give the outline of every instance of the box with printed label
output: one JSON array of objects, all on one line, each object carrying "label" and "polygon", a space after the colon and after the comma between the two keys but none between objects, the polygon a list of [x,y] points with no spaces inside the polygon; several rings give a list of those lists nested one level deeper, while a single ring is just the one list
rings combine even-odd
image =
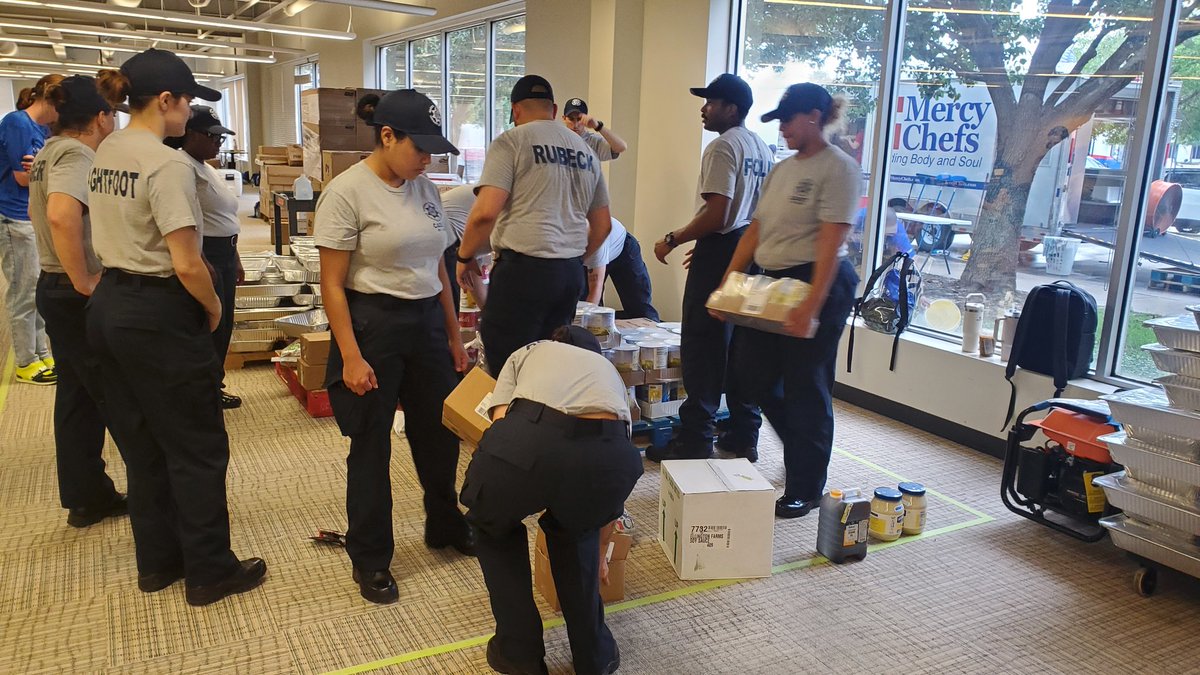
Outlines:
[{"label": "box with printed label", "polygon": [[661,547],[681,580],[770,577],[772,562],[775,490],[745,458],[734,459],[686,460],[667,460],[662,463],[660,497],[659,536]]},{"label": "box with printed label", "polygon": [[323,364],[328,361],[332,340],[331,331],[307,333],[300,335],[300,355],[303,360],[311,364]]},{"label": "box with printed label", "polygon": [[778,334],[789,334],[784,325],[791,311],[807,297],[811,285],[799,280],[787,278],[781,279],[758,275],[747,275],[735,272],[730,274],[725,284],[711,294],[706,304],[707,308],[731,323]]},{"label": "box with printed label", "polygon": [[495,380],[482,369],[477,367],[471,370],[444,401],[442,423],[463,441],[473,447],[478,445],[484,433],[492,424],[489,414],[492,393],[496,385]]},{"label": "box with printed label", "polygon": [[[626,563],[632,544],[632,535],[626,532],[611,533],[611,524],[602,529],[601,557],[608,555],[606,540],[612,544],[612,552],[608,562],[608,580],[601,579],[600,588],[601,599],[606,603],[623,600],[625,596],[624,589]],[[534,559],[534,584],[553,611],[560,611],[561,607],[552,574],[544,530],[539,527],[536,535]]]},{"label": "box with printed label", "polygon": [[639,399],[637,402],[641,412],[642,417],[649,419],[656,419],[678,415],[681,406],[685,399],[665,402],[650,402]]}]

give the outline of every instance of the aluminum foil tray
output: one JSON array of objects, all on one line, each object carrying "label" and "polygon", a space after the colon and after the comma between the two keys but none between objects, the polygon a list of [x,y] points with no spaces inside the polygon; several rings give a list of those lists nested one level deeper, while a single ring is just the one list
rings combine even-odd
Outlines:
[{"label": "aluminum foil tray", "polygon": [[1108,502],[1114,506],[1139,519],[1158,523],[1180,531],[1191,537],[1200,536],[1200,511],[1148,496],[1146,487],[1136,481],[1129,479],[1124,471],[1095,478],[1092,483],[1104,489]]},{"label": "aluminum foil tray", "polygon": [[1156,562],[1194,577],[1200,577],[1200,547],[1184,538],[1172,536],[1167,532],[1123,515],[1116,515],[1102,519],[1098,522],[1108,530],[1116,546],[1131,553]]},{"label": "aluminum foil tray", "polygon": [[1143,350],[1148,352],[1158,369],[1170,373],[1180,374],[1192,377],[1200,377],[1200,354],[1188,351],[1171,349],[1160,344],[1143,345]]},{"label": "aluminum foil tray", "polygon": [[303,284],[295,283],[293,284],[271,284],[249,285],[238,286],[236,294],[239,299],[246,297],[266,296],[275,297],[286,297],[293,296],[301,292]]},{"label": "aluminum foil tray", "polygon": [[1148,445],[1129,437],[1124,431],[1098,437],[1099,441],[1106,443],[1114,460],[1138,475],[1145,473],[1175,480],[1191,485],[1200,486],[1200,458],[1196,452],[1188,453],[1181,453]]},{"label": "aluminum foil tray", "polygon": [[263,269],[255,269],[243,268],[244,272],[244,280],[248,283],[256,283],[261,281],[263,276]]},{"label": "aluminum foil tray", "polygon": [[305,267],[300,261],[294,258],[277,258],[274,262],[283,275],[285,281],[292,283],[314,283],[319,282],[319,270],[314,272]]},{"label": "aluminum foil tray", "polygon": [[1140,388],[1114,394],[1102,396],[1102,400],[1107,401],[1115,419],[1125,425],[1153,429],[1166,434],[1187,439],[1200,439],[1200,413],[1178,409],[1171,407],[1165,393],[1159,388]]},{"label": "aluminum foil tray", "polygon": [[234,322],[245,322],[268,321],[273,324],[274,319],[295,314],[296,312],[295,308],[289,307],[284,308],[244,309],[236,309],[234,313]]},{"label": "aluminum foil tray", "polygon": [[1133,425],[1125,425],[1125,430],[1132,439],[1160,449],[1169,451],[1180,456],[1190,457],[1195,456],[1200,457],[1200,439],[1190,438],[1183,438],[1164,433],[1152,428]]},{"label": "aluminum foil tray", "polygon": [[278,306],[283,298],[278,296],[239,296],[235,298],[235,309],[254,309],[273,308]]},{"label": "aluminum foil tray", "polygon": [[309,311],[275,320],[275,324],[288,336],[295,337],[308,333],[327,331],[329,326],[324,309],[314,309]]},{"label": "aluminum foil tray", "polygon": [[275,339],[267,339],[265,340],[257,340],[243,341],[233,340],[230,344],[230,351],[236,353],[269,351],[273,347],[276,341]]},{"label": "aluminum foil tray", "polygon": [[284,338],[284,333],[275,326],[273,320],[256,320],[254,321],[235,322],[232,335],[232,340],[239,341],[248,341],[275,340]]},{"label": "aluminum foil tray", "polygon": [[1190,313],[1179,316],[1159,318],[1145,321],[1143,325],[1152,329],[1159,343],[1168,348],[1187,351],[1195,353],[1200,352],[1200,332],[1195,319]]},{"label": "aluminum foil tray", "polygon": [[1194,378],[1181,375],[1170,375],[1155,379],[1154,382],[1162,387],[1170,404],[1175,407],[1195,411],[1200,411],[1200,378]]},{"label": "aluminum foil tray", "polygon": [[1125,472],[1130,485],[1135,485],[1139,493],[1147,497],[1166,503],[1172,504],[1200,512],[1200,487],[1181,481],[1132,469],[1126,466]]}]

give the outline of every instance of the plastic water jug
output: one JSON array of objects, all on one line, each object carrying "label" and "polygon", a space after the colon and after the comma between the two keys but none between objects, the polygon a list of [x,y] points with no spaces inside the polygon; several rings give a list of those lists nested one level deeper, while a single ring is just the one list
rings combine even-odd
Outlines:
[{"label": "plastic water jug", "polygon": [[302,174],[296,178],[293,184],[293,197],[298,200],[311,200],[314,196],[314,192],[312,183],[308,176]]},{"label": "plastic water jug", "polygon": [[817,548],[820,554],[835,563],[842,563],[850,559],[864,559],[867,552],[869,525],[871,513],[871,502],[856,489],[843,491],[834,489],[828,492],[822,497],[819,514]]}]

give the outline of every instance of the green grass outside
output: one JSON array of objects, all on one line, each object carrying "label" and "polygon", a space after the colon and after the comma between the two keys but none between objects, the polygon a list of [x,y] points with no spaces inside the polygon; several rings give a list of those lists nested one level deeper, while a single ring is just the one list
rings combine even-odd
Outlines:
[{"label": "green grass outside", "polygon": [[[1153,379],[1167,374],[1157,369],[1149,355],[1140,347],[1158,342],[1152,330],[1142,324],[1147,320],[1159,317],[1149,313],[1130,312],[1123,332],[1124,346],[1116,372],[1120,376],[1148,382]],[[1102,326],[1104,321],[1105,308],[1101,306],[1098,310],[1098,326]],[[1093,364],[1098,352],[1098,343],[1093,354]]]}]

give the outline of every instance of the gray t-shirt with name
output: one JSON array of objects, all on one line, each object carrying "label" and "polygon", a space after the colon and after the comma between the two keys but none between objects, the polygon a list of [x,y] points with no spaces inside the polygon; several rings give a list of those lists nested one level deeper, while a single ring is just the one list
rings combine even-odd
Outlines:
[{"label": "gray t-shirt with name", "polygon": [[446,223],[451,229],[457,240],[461,241],[464,233],[467,219],[476,198],[474,185],[467,184],[450,189],[441,193],[441,198],[444,209],[444,215]]},{"label": "gray t-shirt with name", "polygon": [[194,167],[197,179],[196,188],[203,218],[202,235],[208,237],[230,237],[240,233],[240,219],[238,215],[238,199],[225,185],[224,177],[214,168],[205,162],[195,159],[182,150],[179,150]]},{"label": "gray t-shirt with name", "polygon": [[584,260],[584,264],[589,270],[603,265],[607,266],[623,252],[627,230],[616,218],[611,218],[612,228],[609,235],[595,252]]},{"label": "gray t-shirt with name", "polygon": [[98,148],[89,176],[89,199],[95,251],[104,267],[143,275],[169,277],[175,273],[165,236],[179,229],[195,228],[198,243],[202,218],[196,192],[195,170],[187,158],[167,146],[151,131],[139,128],[127,128],[111,134]]},{"label": "gray t-shirt with name", "polygon": [[506,405],[518,398],[543,404],[571,416],[599,413],[611,413],[628,425],[632,424],[630,411],[626,398],[626,387],[614,366],[600,354],[568,344],[551,341],[539,341],[523,347],[512,354],[502,368],[492,395],[492,406]]},{"label": "gray t-shirt with name", "polygon": [[702,156],[702,166],[698,184],[698,193],[702,199],[704,194],[716,194],[730,198],[730,203],[724,226],[717,232],[724,234],[748,225],[757,206],[762,184],[772,165],[773,158],[769,148],[758,135],[743,126],[738,126],[725,131],[706,147]]},{"label": "gray t-shirt with name", "polygon": [[584,141],[592,150],[601,161],[610,161],[616,159],[620,153],[614,153],[608,141],[598,132],[587,130],[580,136]]},{"label": "gray t-shirt with name", "polygon": [[385,294],[404,299],[425,299],[436,295],[443,289],[438,272],[445,249],[453,243],[453,234],[444,222],[441,201],[435,185],[423,175],[396,188],[388,185],[363,161],[340,174],[324,187],[315,212],[315,246],[351,252],[345,288],[363,293]]},{"label": "gray t-shirt with name", "polygon": [[[830,145],[818,154],[804,159],[793,156],[777,164],[767,178],[754,219],[759,222],[758,246],[753,257],[758,265],[767,270],[779,270],[814,261],[817,255],[816,242],[823,223],[852,223],[862,192],[862,175],[859,165],[842,150]],[[844,243],[838,253],[839,258],[847,255],[847,247]]]},{"label": "gray t-shirt with name", "polygon": [[502,134],[489,146],[479,185],[496,187],[509,192],[509,198],[501,212],[491,236],[492,250],[507,249],[539,258],[564,259],[582,256],[587,247],[588,225],[587,214],[609,205],[609,197],[597,157],[576,133],[555,120],[540,120],[520,125]]},{"label": "gray t-shirt with name", "polygon": [[55,136],[48,140],[45,146],[37,154],[30,174],[29,191],[29,213],[34,227],[41,268],[44,272],[65,273],[53,243],[47,213],[47,205],[51,194],[63,194],[83,204],[83,243],[87,272],[96,275],[103,269],[93,249],[90,218],[88,211],[88,177],[95,154],[90,147],[76,139],[63,136]]}]

